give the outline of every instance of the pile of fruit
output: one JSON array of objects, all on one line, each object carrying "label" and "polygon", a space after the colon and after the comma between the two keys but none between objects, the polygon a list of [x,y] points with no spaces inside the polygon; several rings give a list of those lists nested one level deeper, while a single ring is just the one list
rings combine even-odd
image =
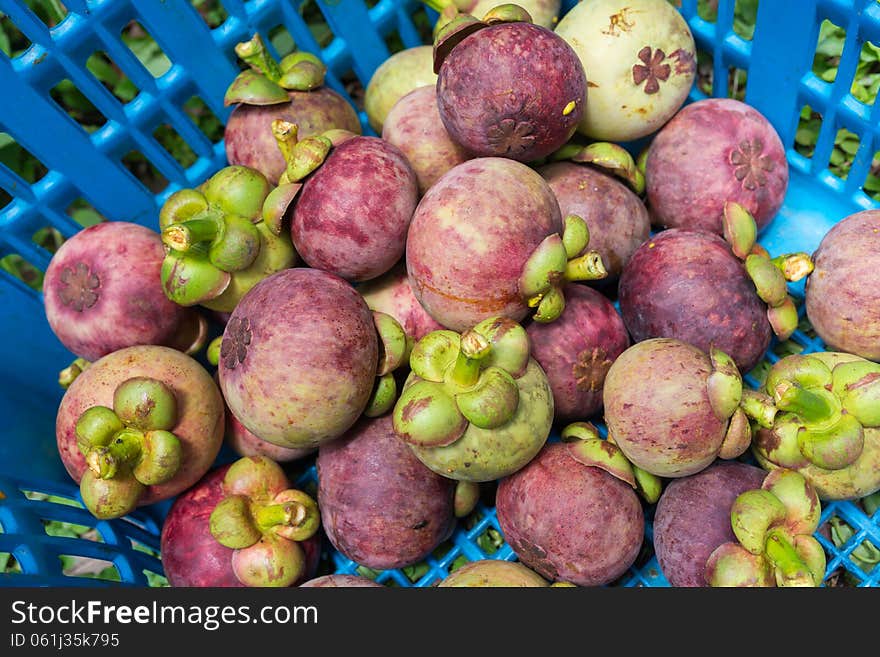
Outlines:
[{"label": "pile of fruit", "polygon": [[[429,2],[440,12],[433,45],[404,50],[384,62],[366,89],[365,106],[377,137],[362,135],[355,108],[324,84],[325,67],[313,54],[297,51],[276,62],[258,36],[235,47],[246,67],[230,85],[225,102],[235,107],[224,131],[228,165],[197,187],[171,194],[157,218],[157,231],[124,222],[101,223],[80,232],[57,250],[44,279],[46,315],[58,339],[78,357],[58,378],[66,390],[55,422],[60,456],[91,514],[105,520],[174,497],[162,531],[162,563],[172,586],[379,586],[368,578],[316,573],[324,542],[373,571],[411,566],[429,556],[484,497],[491,496],[502,534],[519,561],[477,561],[456,568],[440,586],[596,586],[612,583],[633,565],[645,541],[645,512],[654,512],[653,546],[664,575],[673,586],[819,586],[827,563],[817,538],[822,501],[864,498],[880,490],[880,271],[880,211],[842,217],[814,253],[768,254],[757,239],[782,206],[789,180],[785,149],[771,124],[756,109],[731,98],[685,103],[697,73],[695,44],[686,22],[667,0],[584,0],[558,20],[559,2],[535,0],[497,6],[483,2]],[[774,341],[790,338],[800,319],[787,283],[805,280],[805,315],[830,351],[781,357],[753,390],[743,382]],[[315,496],[293,487],[287,465],[315,458],[318,479]],[[223,441],[242,458],[217,466]]]}]

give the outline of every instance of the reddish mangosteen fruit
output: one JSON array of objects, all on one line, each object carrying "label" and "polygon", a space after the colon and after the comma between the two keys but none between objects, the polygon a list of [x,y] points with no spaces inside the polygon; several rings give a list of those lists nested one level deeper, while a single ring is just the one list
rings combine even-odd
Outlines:
[{"label": "reddish mangosteen fruit", "polygon": [[722,233],[724,208],[726,202],[737,202],[752,214],[760,231],[771,221],[781,207],[788,186],[788,167],[783,144],[774,128],[763,115],[749,105],[733,99],[709,98],[685,106],[659,131],[650,144],[646,162],[647,199],[655,224],[666,227]]},{"label": "reddish mangosteen fruit", "polygon": [[61,459],[71,477],[78,482],[86,506],[97,518],[117,518],[139,507],[170,498],[193,485],[209,469],[220,450],[224,429],[223,399],[213,379],[197,361],[177,350],[159,346],[134,346],[113,352],[91,364],[69,386],[60,404],[56,419],[56,438]]},{"label": "reddish mangosteen fruit", "polygon": [[467,14],[460,15],[439,30],[434,45],[434,70],[438,72],[437,97],[440,116],[451,138],[477,157],[501,156],[527,162],[545,157],[565,144],[574,134],[587,102],[587,86],[584,70],[574,50],[559,36],[549,29],[531,23],[531,17],[520,6],[507,4],[495,8],[480,20]]},{"label": "reddish mangosteen fruit", "polygon": [[[297,251],[309,266],[331,272],[350,281],[365,281],[377,277],[391,269],[403,256],[408,227],[418,201],[418,183],[416,175],[403,153],[389,142],[379,138],[358,136],[347,140],[332,149],[319,167],[320,155],[309,165],[310,173],[296,199],[291,224],[291,235]],[[287,180],[291,183],[302,178],[293,163],[287,170]]]},{"label": "reddish mangosteen fruit", "polygon": [[521,563],[491,559],[486,559],[468,563],[456,569],[439,583],[437,587],[465,587],[472,588],[501,587],[546,587],[550,584],[542,577]]},{"label": "reddish mangosteen fruit", "polygon": [[426,311],[440,324],[455,331],[462,331],[487,318],[500,315],[519,321],[534,307],[538,321],[551,321],[560,315],[564,307],[563,286],[567,280],[601,279],[605,274],[599,254],[594,251],[585,252],[589,237],[585,222],[572,214],[563,221],[553,192],[541,176],[528,166],[506,158],[477,158],[456,166],[439,179],[420,201],[410,224],[406,246],[407,271],[414,294]]},{"label": "reddish mangosteen fruit", "polygon": [[824,550],[813,535],[819,524],[821,508],[816,492],[803,476],[790,470],[777,470],[769,474],[759,468],[741,463],[714,464],[702,472],[671,482],[658,501],[654,521],[654,546],[659,565],[670,584],[677,587],[726,587],[819,586],[824,578],[826,564]]},{"label": "reddish mangosteen fruit", "polygon": [[[805,253],[790,254],[771,259],[760,247],[755,247],[756,224],[740,206],[729,204],[726,211],[725,233],[730,241],[708,232],[677,229],[663,231],[640,246],[624,268],[619,284],[619,303],[624,322],[634,341],[657,337],[677,338],[707,352],[712,346],[730,355],[742,372],[748,372],[762,359],[774,333],[783,341],[797,328],[798,319],[795,304],[788,294],[787,283],[805,277],[813,266]],[[733,225],[735,217],[741,223]]]},{"label": "reddish mangosteen fruit", "polygon": [[[497,518],[505,539],[522,562],[550,581],[563,581],[582,586],[596,586],[609,583],[623,575],[636,559],[644,539],[644,519],[642,507],[634,489],[635,481],[623,481],[611,462],[622,460],[619,450],[596,437],[589,440],[547,444],[527,466],[500,481],[496,497]],[[606,450],[615,453],[615,459]]]},{"label": "reddish mangosteen fruit", "polygon": [[340,574],[331,574],[314,578],[300,585],[300,587],[315,588],[341,588],[364,587],[376,587],[383,588],[383,585],[363,576]]},{"label": "reddish mangosteen fruit", "polygon": [[318,58],[307,52],[297,51],[288,55],[278,64],[267,51],[261,37],[257,33],[251,40],[236,45],[236,54],[251,67],[240,73],[227,90],[224,100],[225,105],[235,105],[225,127],[224,137],[227,159],[230,165],[241,165],[260,171],[272,184],[276,184],[285,169],[285,161],[272,135],[271,124],[277,119],[297,124],[301,137],[308,137],[339,128],[360,135],[361,127],[356,112],[350,103],[338,93],[323,85],[326,68]]},{"label": "reddish mangosteen fruit", "polygon": [[546,374],[553,393],[556,420],[567,422],[591,417],[602,409],[602,390],[606,374],[613,361],[630,345],[630,339],[620,315],[609,300],[600,293],[582,284],[570,284],[565,287],[566,309],[560,318],[550,323],[530,323],[526,328],[531,344],[531,352]]},{"label": "reddish mangosteen fruit", "polygon": [[420,194],[424,194],[439,178],[450,169],[470,158],[469,154],[459,145],[451,139],[440,118],[438,110],[435,85],[429,85],[415,89],[399,100],[387,115],[382,132],[382,138],[401,150],[417,175]]},{"label": "reddish mangosteen fruit", "polygon": [[574,162],[553,162],[538,169],[553,191],[563,215],[574,214],[583,218],[589,229],[591,248],[600,254],[608,276],[600,285],[616,282],[624,266],[638,247],[647,240],[650,234],[650,218],[644,203],[630,188],[610,175],[595,168]]},{"label": "reddish mangosteen fruit", "polygon": [[193,310],[181,308],[165,297],[160,280],[160,273],[165,252],[159,235],[146,227],[127,222],[115,221],[101,223],[84,229],[65,241],[53,256],[46,270],[43,286],[45,313],[50,326],[63,345],[77,356],[90,362],[122,348],[139,345],[165,345],[191,353],[200,350],[206,335],[207,325],[203,317]]},{"label": "reddish mangosteen fruit", "polygon": [[414,89],[426,85],[436,85],[437,75],[433,69],[433,49],[429,44],[405,49],[391,55],[374,72],[365,90],[364,105],[370,126],[380,135],[383,131],[385,118],[398,100]]},{"label": "reddish mangosteen fruit", "polygon": [[264,456],[279,463],[285,463],[302,459],[314,452],[314,448],[287,448],[266,441],[251,433],[227,408],[226,415],[226,431],[225,436],[226,444],[237,454],[242,457],[257,456]]},{"label": "reddish mangosteen fruit", "polygon": [[282,587],[295,586],[313,577],[320,559],[321,543],[319,510],[314,500],[303,492],[292,488],[281,467],[266,457],[248,457],[210,471],[199,482],[176,499],[163,524],[160,546],[165,573],[172,587]]},{"label": "reddish mangosteen fruit", "polygon": [[318,499],[325,531],[332,544],[342,553],[359,564],[376,569],[398,568],[417,563],[433,551],[439,544],[450,536],[455,526],[454,503],[455,482],[430,471],[395,434],[390,414],[376,419],[364,419],[339,439],[323,445],[319,448],[316,464],[318,476]]},{"label": "reddish mangosteen fruit", "polygon": [[768,395],[743,387],[739,371],[730,357],[714,347],[709,355],[690,344],[671,338],[654,338],[633,344],[613,362],[606,377],[603,391],[604,415],[610,436],[634,465],[657,476],[675,478],[693,474],[707,467],[718,457],[730,459],[741,455],[751,444],[750,419],[763,426],[771,426],[776,409]]},{"label": "reddish mangosteen fruit", "polygon": [[806,314],[815,331],[830,348],[851,353],[873,361],[880,361],[880,287],[876,279],[880,266],[880,211],[868,210],[849,215],[836,224],[826,233],[814,254],[815,271],[807,280],[805,290]]},{"label": "reddish mangosteen fruit", "polygon": [[218,371],[220,385],[229,408],[247,429],[267,441],[288,448],[310,448],[339,437],[353,425],[369,403],[378,369],[379,357],[378,337],[372,314],[364,300],[350,284],[335,275],[317,269],[295,268],[281,271],[260,282],[245,295],[234,311],[223,333]]},{"label": "reddish mangosteen fruit", "polygon": [[427,313],[413,293],[406,270],[405,262],[401,262],[384,275],[359,285],[357,289],[364,298],[371,310],[385,313],[395,318],[410,337],[417,341],[432,331],[444,328]]}]

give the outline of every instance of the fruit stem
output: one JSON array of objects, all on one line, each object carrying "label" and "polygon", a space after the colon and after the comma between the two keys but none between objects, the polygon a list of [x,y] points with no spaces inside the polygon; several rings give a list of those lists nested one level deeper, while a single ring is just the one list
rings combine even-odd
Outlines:
[{"label": "fruit stem", "polygon": [[170,225],[163,229],[161,235],[163,243],[174,250],[184,253],[192,249],[195,244],[214,240],[220,231],[219,223],[214,216],[206,213],[199,217],[175,224]]},{"label": "fruit stem", "polygon": [[766,428],[773,428],[775,416],[778,410],[770,396],[750,388],[744,387],[742,391],[742,397],[740,406],[748,417],[756,421],[759,426]]},{"label": "fruit stem", "polygon": [[788,381],[784,380],[777,384],[774,395],[778,409],[796,414],[806,422],[811,424],[824,422],[832,418],[836,411],[827,399],[808,390],[800,387]]},{"label": "fruit stem", "polygon": [[274,59],[267,50],[261,36],[257,33],[248,41],[238,43],[235,47],[235,54],[254,69],[267,77],[271,81],[276,82],[282,77],[282,71],[279,64]]},{"label": "fruit stem", "polygon": [[581,256],[568,261],[566,265],[564,276],[567,281],[577,281],[598,280],[606,278],[608,274],[603,262],[600,254],[596,251],[589,251]]},{"label": "fruit stem", "polygon": [[116,475],[122,465],[132,463],[140,456],[143,439],[143,434],[138,430],[127,428],[116,433],[111,441],[107,446],[95,447],[91,448],[86,455],[86,461],[89,468],[99,479],[111,479]]},{"label": "fruit stem", "polygon": [[815,585],[811,572],[783,532],[778,529],[772,529],[768,532],[765,544],[765,556],[777,572],[777,583],[786,586],[792,586],[811,587]]},{"label": "fruit stem", "polygon": [[293,158],[293,150],[298,141],[298,126],[293,123],[279,119],[275,119],[271,124],[272,132],[281,153],[286,163],[290,163]]},{"label": "fruit stem", "polygon": [[771,261],[782,273],[785,278],[788,282],[797,282],[804,278],[812,272],[814,268],[814,264],[808,253],[801,252],[786,254],[774,257]]},{"label": "fruit stem", "polygon": [[307,518],[308,512],[304,504],[292,501],[285,503],[253,506],[253,517],[258,528],[264,533],[275,527],[280,525],[292,527],[297,527],[303,524]]},{"label": "fruit stem", "polygon": [[481,361],[488,356],[492,349],[491,344],[484,336],[470,329],[461,336],[460,350],[451,373],[451,380],[456,384],[465,388],[469,388],[475,385],[479,379],[481,367]]}]

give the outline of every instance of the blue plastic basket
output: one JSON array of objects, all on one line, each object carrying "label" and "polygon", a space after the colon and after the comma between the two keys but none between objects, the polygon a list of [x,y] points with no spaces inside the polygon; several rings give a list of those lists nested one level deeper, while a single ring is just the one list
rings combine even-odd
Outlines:
[{"label": "blue plastic basket", "polygon": [[[33,185],[0,163],[0,186],[13,200],[0,209],[0,257],[14,253],[43,271],[51,255],[33,241],[34,232],[51,225],[68,238],[81,227],[70,216],[71,203],[84,200],[107,219],[132,221],[156,228],[158,208],[175,189],[196,185],[225,164],[223,142],[213,143],[188,116],[183,105],[196,96],[223,122],[230,113],[222,104],[224,91],[239,69],[232,47],[258,30],[266,39],[283,26],[301,49],[319,54],[329,67],[328,84],[347,95],[342,81],[352,74],[365,85],[389,54],[388,37],[396,33],[405,48],[422,42],[412,15],[427,11],[416,0],[316,1],[333,37],[323,49],[299,13],[304,0],[221,0],[226,17],[211,29],[187,0],[63,0],[68,16],[50,30],[23,0],[0,0],[0,9],[33,45],[12,59],[0,54],[0,129],[39,160],[49,171]],[[681,9],[714,73],[714,96],[728,96],[729,73],[736,68],[747,73],[746,100],[771,120],[788,148],[792,176],[785,204],[760,241],[772,251],[813,250],[830,227],[849,213],[878,205],[861,190],[875,154],[880,148],[880,109],[853,98],[850,87],[864,42],[880,43],[880,4],[871,0],[761,0],[752,40],[734,31],[734,0],[719,0],[716,22],[699,18],[696,0],[684,0]],[[147,572],[163,572],[155,553],[166,504],[140,510],[125,519],[97,522],[78,502],[78,491],[63,468],[55,447],[54,418],[61,395],[56,373],[73,358],[49,331],[40,295],[14,277],[0,271],[0,360],[6,367],[0,405],[0,417],[7,419],[0,444],[0,553],[11,553],[21,572],[0,574],[0,585],[48,586],[107,585],[106,581],[63,574],[62,554],[102,560],[115,567],[122,585],[147,585]],[[444,577],[455,559],[516,558],[505,543],[489,555],[480,536],[499,529],[493,509],[481,506],[466,530],[463,523],[450,541],[417,571],[390,570],[378,574],[377,581],[404,586],[429,586]],[[866,539],[880,547],[880,511],[870,519],[855,502],[825,503],[822,521],[837,517],[854,531],[839,548],[821,533],[816,536],[828,553],[828,577],[846,571],[858,586],[878,586],[880,567],[866,574],[850,556]],[[827,83],[811,72],[821,22],[827,18],[847,31],[836,80]],[[107,121],[89,134],[54,101],[51,93],[62,80],[69,80]],[[156,78],[119,36],[133,20],[156,41],[171,65]],[[85,61],[97,52],[112,61],[138,89],[124,104],[88,71]],[[624,586],[666,586],[651,550],[651,509],[647,509],[644,554],[618,584]],[[846,180],[834,175],[829,168],[835,136],[844,127],[861,140]],[[822,127],[811,158],[793,149],[800,111],[806,106],[822,116]],[[122,163],[131,151],[142,154],[169,183],[159,194],[148,190]],[[153,137],[158,126],[170,126],[194,152],[194,162],[184,169]],[[95,528],[83,538],[52,535],[50,520]],[[353,574],[359,566],[327,547],[330,570]],[[792,339],[807,352],[821,350],[822,343],[799,331]],[[306,465],[299,483],[314,483],[314,468]],[[774,343],[766,358],[777,360]],[[704,96],[696,87],[691,99]]]}]

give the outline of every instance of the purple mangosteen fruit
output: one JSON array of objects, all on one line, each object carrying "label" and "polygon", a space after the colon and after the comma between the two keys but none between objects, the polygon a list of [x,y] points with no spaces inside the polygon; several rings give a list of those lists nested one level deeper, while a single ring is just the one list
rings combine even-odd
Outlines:
[{"label": "purple mangosteen fruit", "polygon": [[772,425],[763,427],[758,432],[753,443],[753,453],[764,469],[789,468],[802,474],[824,500],[858,499],[880,490],[880,365],[857,356],[840,352],[816,352],[787,356],[772,365],[763,388],[772,398],[778,410]]},{"label": "purple mangosteen fruit", "polygon": [[575,215],[568,215],[564,223],[551,188],[536,171],[511,159],[494,157],[473,159],[456,166],[440,178],[421,200],[411,221],[406,244],[407,270],[414,295],[432,318],[448,329],[461,332],[490,317],[502,315],[519,322],[535,307],[538,321],[551,321],[560,315],[564,307],[562,288],[566,281],[603,278],[605,273],[600,256],[594,251],[585,252],[589,237],[585,222]]},{"label": "purple mangosteen fruit", "polygon": [[826,564],[824,551],[813,535],[819,524],[821,508],[816,492],[803,476],[791,470],[782,469],[769,473],[744,463],[714,464],[702,472],[671,482],[657,504],[654,522],[654,547],[660,567],[670,584],[677,587],[726,587],[819,586],[824,578]]},{"label": "purple mangosteen fruit", "polygon": [[405,262],[401,262],[383,275],[357,286],[357,290],[364,298],[371,310],[385,313],[395,318],[403,328],[416,341],[432,331],[444,328],[428,314],[414,295],[407,273]]},{"label": "purple mangosteen fruit", "polygon": [[216,468],[176,499],[164,522],[161,534],[161,553],[165,573],[172,587],[282,587],[295,586],[313,577],[318,565],[321,550],[320,515],[315,501],[303,492],[292,488],[281,467],[266,457],[245,457],[231,464]]},{"label": "purple mangosteen fruit", "polygon": [[455,570],[438,583],[437,587],[462,587],[475,588],[498,587],[510,588],[529,587],[546,587],[550,584],[542,577],[521,563],[491,559],[485,559],[467,563]]},{"label": "purple mangosteen fruit", "polygon": [[324,85],[325,65],[311,53],[297,51],[289,54],[278,64],[268,52],[260,36],[256,34],[251,40],[236,45],[236,53],[251,67],[238,75],[228,89],[224,101],[225,105],[235,105],[225,127],[224,137],[227,159],[230,165],[239,165],[258,170],[273,184],[277,184],[287,165],[272,135],[271,126],[276,119],[296,124],[303,138],[336,129],[361,134],[361,126],[353,106],[342,96]]},{"label": "purple mangosteen fruit", "polygon": [[198,304],[217,312],[230,313],[244,294],[259,281],[275,272],[295,265],[298,258],[288,235],[281,235],[280,226],[286,215],[292,196],[286,187],[274,188],[260,171],[237,165],[223,168],[195,189],[182,189],[171,195],[162,206],[159,220],[166,252],[161,269],[161,280],[166,296],[177,304],[187,306]]},{"label": "purple mangosteen fruit", "polygon": [[641,504],[634,489],[634,481],[622,481],[614,467],[621,457],[615,447],[596,437],[589,440],[547,444],[527,466],[500,481],[496,497],[496,509],[499,524],[505,539],[522,562],[550,581],[564,581],[580,586],[596,586],[610,583],[623,575],[636,559],[644,539],[644,518]]},{"label": "purple mangosteen fruit", "polygon": [[873,361],[880,361],[880,287],[874,278],[880,267],[880,210],[866,210],[847,216],[831,228],[824,237],[813,255],[815,270],[806,282],[805,299],[807,317],[820,338],[832,349],[848,352]]},{"label": "purple mangosteen fruit", "polygon": [[[291,224],[291,235],[297,251],[309,266],[331,272],[350,281],[365,281],[377,277],[391,269],[403,256],[408,227],[418,201],[418,183],[416,175],[404,154],[390,142],[378,138],[357,136],[333,147],[326,159],[305,181],[296,199]],[[289,166],[287,174],[291,183],[299,178]]]},{"label": "purple mangosteen fruit", "polygon": [[165,296],[159,279],[165,252],[159,235],[146,227],[127,222],[114,221],[100,223],[82,230],[64,242],[52,258],[46,270],[43,286],[45,311],[50,327],[64,346],[79,357],[91,362],[122,348],[139,345],[165,345],[191,353],[202,348],[207,326],[202,316],[193,310],[181,308]]},{"label": "purple mangosteen fruit", "polygon": [[437,102],[435,85],[427,85],[416,89],[404,96],[392,107],[385,120],[382,132],[382,138],[401,150],[417,175],[419,191],[422,195],[448,170],[470,158],[469,154],[459,145],[451,139],[440,118]]},{"label": "purple mangosteen fruit", "polygon": [[623,320],[634,341],[657,337],[677,338],[707,352],[712,346],[730,355],[742,372],[748,372],[762,359],[774,333],[782,340],[787,339],[797,326],[798,319],[794,303],[787,293],[787,282],[807,275],[813,265],[804,253],[782,256],[771,260],[764,252],[754,249],[755,223],[740,206],[729,204],[725,212],[726,235],[730,235],[729,242],[714,234],[700,231],[676,229],[663,231],[640,246],[625,266],[619,282],[619,301]]},{"label": "purple mangosteen fruit", "polygon": [[590,238],[590,248],[600,253],[608,276],[603,282],[616,282],[624,266],[638,247],[647,240],[650,234],[650,218],[644,203],[632,190],[615,178],[592,167],[572,162],[553,162],[537,169],[551,187],[558,202],[563,215],[574,214],[583,218],[589,228]]},{"label": "purple mangosteen fruit", "polygon": [[607,372],[612,363],[631,343],[620,315],[610,301],[600,293],[582,284],[570,284],[565,287],[566,309],[560,318],[550,323],[530,323],[526,328],[531,344],[531,353],[547,375],[553,395],[556,421],[566,421],[587,418],[599,412],[602,407],[602,389]]},{"label": "purple mangosteen fruit", "polygon": [[788,167],[784,147],[778,134],[765,117],[752,107],[735,99],[709,98],[685,106],[659,131],[650,144],[646,162],[647,201],[655,224],[666,227],[722,233],[724,208],[726,202],[735,202],[746,208],[753,216],[760,231],[771,221],[781,207],[788,186]]},{"label": "purple mangosteen fruit", "polygon": [[322,445],[319,449],[316,463],[318,478],[318,500],[327,537],[340,552],[361,565],[380,570],[403,567],[420,561],[451,535],[455,525],[454,504],[455,482],[430,471],[395,434],[390,414],[379,418],[362,420],[339,439]]},{"label": "purple mangosteen fruit", "polygon": [[776,409],[767,395],[743,387],[739,371],[731,358],[714,347],[709,354],[692,345],[672,338],[654,338],[633,344],[614,361],[607,374],[603,391],[604,415],[610,437],[634,465],[657,476],[675,478],[693,474],[707,467],[718,457],[729,459],[739,456],[749,447],[752,435],[749,420],[753,419],[764,426],[771,426]]},{"label": "purple mangosteen fruit", "polygon": [[351,427],[365,409],[371,397],[379,362],[378,337],[372,314],[363,299],[351,285],[335,275],[316,269],[297,268],[281,271],[257,284],[241,299],[223,333],[219,366],[220,385],[230,410],[250,431],[267,441],[287,448],[311,448],[340,436]]},{"label": "purple mangosteen fruit", "polygon": [[383,585],[363,576],[340,574],[331,574],[317,577],[307,581],[300,585],[300,587],[315,588],[341,588],[364,587],[376,587],[383,588]]},{"label": "purple mangosteen fruit", "polygon": [[278,463],[285,463],[302,459],[314,452],[314,448],[290,448],[277,445],[261,439],[250,431],[227,409],[226,414],[226,423],[225,440],[227,445],[237,454],[242,457],[257,456],[264,456]]},{"label": "purple mangosteen fruit", "polygon": [[547,378],[540,366],[530,355],[528,333],[518,324],[506,317],[488,318],[461,335],[449,330],[431,332],[415,344],[409,360],[411,370],[392,412],[394,430],[428,468],[450,479],[474,482],[488,482],[515,472],[531,460],[548,439],[552,424],[554,401]]},{"label": "purple mangosteen fruit", "polygon": [[381,134],[384,128],[384,122],[388,114],[397,101],[414,89],[426,85],[436,85],[437,75],[433,69],[433,48],[429,45],[421,45],[398,51],[382,62],[372,75],[365,90],[364,105],[370,126],[374,129],[377,134]]},{"label": "purple mangosteen fruit", "polygon": [[61,459],[70,476],[78,483],[86,506],[97,518],[113,518],[125,515],[136,508],[173,497],[194,484],[209,469],[221,448],[224,429],[223,399],[213,379],[197,361],[177,350],[160,346],[133,346],[116,351],[101,358],[82,371],[65,392],[56,416],[56,438]]},{"label": "purple mangosteen fruit", "polygon": [[649,135],[663,126],[681,107],[691,90],[696,72],[696,49],[693,36],[686,21],[668,0],[591,0],[578,3],[563,16],[554,31],[574,49],[587,74],[589,91],[587,107],[578,127],[579,132],[592,139],[616,141],[630,141]]},{"label": "purple mangosteen fruit", "polygon": [[573,136],[587,103],[587,85],[583,67],[571,46],[551,30],[531,23],[531,17],[521,7],[507,4],[490,11],[481,21],[467,14],[460,15],[438,31],[434,46],[434,70],[438,72],[437,99],[440,116],[451,138],[477,157],[509,157],[525,163],[545,157],[565,144]]}]

